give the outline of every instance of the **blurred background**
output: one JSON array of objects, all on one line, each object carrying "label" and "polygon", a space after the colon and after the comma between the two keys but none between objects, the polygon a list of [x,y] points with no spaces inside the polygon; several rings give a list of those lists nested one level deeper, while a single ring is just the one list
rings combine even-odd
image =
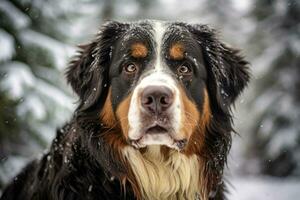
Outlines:
[{"label": "blurred background", "polygon": [[229,168],[226,172],[226,178],[229,182],[229,199],[240,200],[299,199],[300,191],[300,56],[300,2],[295,0],[154,0],[27,0],[0,0],[0,195],[6,183],[30,160],[41,156],[46,151],[55,135],[55,130],[65,123],[70,117],[75,108],[77,99],[66,84],[64,78],[64,72],[68,62],[76,49],[76,45],[87,42],[93,37],[102,23],[109,19],[124,21],[132,21],[149,18],[153,19],[174,20],[196,23],[209,24],[220,31],[222,39],[233,46],[243,49],[243,53],[251,64],[253,78],[249,86],[238,100],[235,110],[235,126],[238,133],[233,139],[233,146],[229,159]]}]

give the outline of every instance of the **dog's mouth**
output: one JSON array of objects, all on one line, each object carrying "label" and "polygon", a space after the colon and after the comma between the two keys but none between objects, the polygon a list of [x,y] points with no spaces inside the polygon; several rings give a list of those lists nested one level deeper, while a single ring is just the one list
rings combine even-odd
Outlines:
[{"label": "dog's mouth", "polygon": [[146,147],[150,145],[162,145],[167,146],[170,148],[175,149],[180,151],[181,150],[185,147],[187,143],[187,139],[176,139],[173,137],[174,133],[172,132],[172,128],[162,125],[163,124],[154,123],[154,124],[144,129],[143,133],[140,138],[132,140],[130,140],[130,144],[136,148],[142,148]]},{"label": "dog's mouth", "polygon": [[167,128],[159,125],[157,124],[156,124],[152,126],[147,129],[146,128],[145,134],[162,134],[166,133],[167,134],[169,132]]}]

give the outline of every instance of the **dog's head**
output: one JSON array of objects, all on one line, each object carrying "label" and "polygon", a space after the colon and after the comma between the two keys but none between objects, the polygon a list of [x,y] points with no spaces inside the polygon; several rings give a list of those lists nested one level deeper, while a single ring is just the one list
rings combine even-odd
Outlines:
[{"label": "dog's head", "polygon": [[184,23],[173,23],[157,21],[141,21],[143,22],[130,23],[108,22],[101,29],[96,39],[88,45],[83,46],[80,54],[72,61],[67,73],[67,79],[80,98],[80,104],[77,112],[88,113],[94,113],[98,123],[110,128],[119,127],[120,140],[137,148],[141,148],[151,145],[160,145],[190,153],[201,148],[207,138],[206,133],[207,127],[215,120],[230,122],[230,107],[246,85],[249,78],[247,64],[237,51],[218,40],[215,31],[204,25],[191,25]]}]

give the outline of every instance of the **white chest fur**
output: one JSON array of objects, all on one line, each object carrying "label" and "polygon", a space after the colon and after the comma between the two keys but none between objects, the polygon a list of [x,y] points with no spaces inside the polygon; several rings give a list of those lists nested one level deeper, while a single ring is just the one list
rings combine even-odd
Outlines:
[{"label": "white chest fur", "polygon": [[176,151],[172,151],[167,159],[164,158],[160,150],[160,146],[149,146],[144,154],[132,147],[126,147],[123,151],[124,156],[128,161],[131,167],[139,185],[142,191],[142,194],[145,199],[160,199],[158,200],[165,199],[195,199],[196,194],[199,193],[199,163],[197,158],[195,155],[188,157],[185,155]]}]

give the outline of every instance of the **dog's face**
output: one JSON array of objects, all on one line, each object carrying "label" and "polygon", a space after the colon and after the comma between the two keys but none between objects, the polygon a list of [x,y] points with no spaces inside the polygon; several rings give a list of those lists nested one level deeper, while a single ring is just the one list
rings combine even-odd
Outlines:
[{"label": "dog's face", "polygon": [[159,22],[152,22],[145,24],[139,24],[127,30],[118,40],[112,53],[112,61],[110,66],[111,96],[112,105],[116,114],[117,120],[120,121],[124,136],[130,144],[138,148],[156,144],[161,145],[165,145],[172,148],[181,149],[184,147],[199,123],[200,117],[210,115],[209,108],[204,108],[209,106],[205,83],[207,78],[206,71],[201,49],[196,40],[188,30],[176,25]]},{"label": "dog's face", "polygon": [[109,127],[120,127],[122,136],[125,141],[136,148],[141,148],[151,145],[162,145],[178,150],[199,148],[205,140],[205,130],[216,112],[228,113],[230,106],[246,84],[249,78],[246,67],[246,62],[239,56],[237,51],[233,50],[217,40],[214,32],[205,26],[190,25],[182,23],[173,23],[157,21],[144,21],[130,24],[111,22],[103,27],[100,34],[96,40],[85,47],[79,58],[72,62],[68,72],[68,80],[81,98],[81,110],[90,111],[101,107],[99,115],[99,122]]}]

